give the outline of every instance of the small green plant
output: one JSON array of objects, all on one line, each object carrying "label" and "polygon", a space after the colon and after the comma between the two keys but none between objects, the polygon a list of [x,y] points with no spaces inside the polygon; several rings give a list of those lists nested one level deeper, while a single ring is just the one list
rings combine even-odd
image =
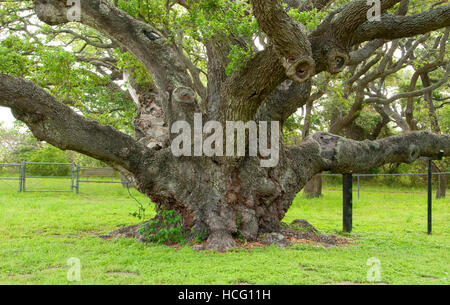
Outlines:
[{"label": "small green plant", "polygon": [[193,228],[191,232],[193,237],[192,242],[195,243],[200,243],[204,241],[207,238],[208,232],[207,230],[203,230],[201,233],[195,234],[194,230]]},{"label": "small green plant", "polygon": [[176,214],[174,210],[169,210],[159,209],[158,214],[156,218],[148,222],[140,227],[139,232],[144,238],[146,240],[150,242],[154,242],[159,244],[168,243],[184,243],[186,239],[181,222],[181,217]]},{"label": "small green plant", "polygon": [[143,203],[134,197],[130,191],[130,188],[128,183],[127,188],[128,194],[131,198],[135,200],[137,204],[137,209],[135,212],[131,213],[129,215],[137,218],[141,220],[145,220],[146,218],[146,209]]},{"label": "small green plant", "polygon": [[142,203],[138,202],[138,206],[136,211],[132,213],[130,213],[130,217],[131,216],[135,217],[141,220],[143,220],[145,219],[145,215],[146,209]]},{"label": "small green plant", "polygon": [[237,237],[239,241],[244,242],[247,240],[244,238],[240,229],[242,224],[242,216],[239,212],[237,215],[236,225],[237,225],[236,237]]}]

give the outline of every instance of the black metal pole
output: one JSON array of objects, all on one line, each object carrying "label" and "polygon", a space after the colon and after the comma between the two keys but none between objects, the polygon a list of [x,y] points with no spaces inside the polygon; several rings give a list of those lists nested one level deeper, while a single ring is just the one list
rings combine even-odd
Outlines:
[{"label": "black metal pole", "polygon": [[344,174],[343,177],[343,232],[348,232],[348,233],[352,231],[352,177],[353,179],[352,174]]},{"label": "black metal pole", "polygon": [[432,161],[430,160],[428,160],[428,202],[427,221],[427,230],[428,234],[431,234],[432,232]]}]

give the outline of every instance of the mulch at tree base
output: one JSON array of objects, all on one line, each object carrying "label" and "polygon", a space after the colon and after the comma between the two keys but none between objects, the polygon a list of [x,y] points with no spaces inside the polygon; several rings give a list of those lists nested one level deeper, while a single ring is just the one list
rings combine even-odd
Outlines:
[{"label": "mulch at tree base", "polygon": [[[297,244],[306,244],[327,247],[331,247],[335,246],[339,247],[358,244],[353,240],[346,239],[332,235],[320,234],[313,226],[308,224],[307,230],[301,231],[288,227],[283,228],[279,233],[283,235],[291,244],[290,246]],[[143,224],[138,224],[124,227],[104,235],[99,235],[99,237],[103,239],[126,238],[134,238],[141,242],[145,242],[139,232],[139,227]],[[263,237],[261,236],[255,241],[249,242],[235,239],[237,246],[235,249],[246,249],[267,247],[268,245],[263,243]],[[202,250],[206,249],[206,242],[201,243],[193,243],[191,244],[195,250]],[[177,249],[183,246],[183,244],[171,243],[162,243],[166,246]]]}]

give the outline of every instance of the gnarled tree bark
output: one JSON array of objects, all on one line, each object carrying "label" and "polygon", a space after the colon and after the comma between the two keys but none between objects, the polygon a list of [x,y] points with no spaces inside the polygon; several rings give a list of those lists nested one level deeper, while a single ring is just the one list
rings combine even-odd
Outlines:
[{"label": "gnarled tree bark", "polygon": [[[426,132],[415,132],[374,141],[356,141],[325,133],[318,133],[308,137],[296,146],[287,146],[280,142],[280,161],[274,168],[262,168],[258,157],[233,158],[235,162],[222,162],[221,158],[193,157],[176,157],[168,147],[140,142],[114,129],[84,118],[29,81],[0,74],[0,105],[11,108],[15,117],[27,124],[36,137],[60,148],[78,151],[103,161],[118,169],[132,181],[138,190],[147,195],[161,208],[173,210],[181,217],[184,230],[193,235],[206,232],[207,244],[210,249],[225,249],[235,246],[233,236],[239,233],[248,240],[255,240],[260,233],[279,231],[282,220],[296,195],[313,176],[324,170],[340,173],[348,173],[362,171],[388,163],[412,162],[421,156],[434,156],[442,149],[446,156],[450,155],[450,135],[438,135]],[[408,22],[413,16],[408,17],[384,15],[384,20],[389,21],[387,26],[366,22],[367,5],[365,0],[355,0],[331,14],[319,28],[308,36],[300,25],[291,20],[281,7],[280,1],[252,1],[255,17],[271,43],[266,49],[258,53],[240,70],[229,76],[223,74],[224,63],[217,59],[225,56],[220,51],[222,40],[205,42],[210,59],[208,79],[211,83],[205,91],[191,76],[187,65],[176,46],[165,42],[168,38],[151,26],[135,19],[115,7],[111,2],[102,0],[81,0],[81,22],[106,34],[137,57],[147,68],[155,79],[156,90],[151,94],[150,108],[156,102],[155,120],[162,120],[168,129],[177,119],[192,122],[194,113],[199,111],[196,93],[208,101],[202,101],[209,112],[203,115],[209,119],[242,121],[272,119],[283,122],[300,106],[306,103],[311,93],[310,77],[323,71],[339,73],[349,61],[349,53],[356,44],[375,39],[389,39],[417,34],[447,26],[449,22],[448,6],[439,7],[421,15],[418,22]],[[66,0],[35,0],[35,9],[40,19],[51,25],[68,23]],[[384,13],[400,0],[381,0]],[[321,8],[331,1],[312,1],[315,6]],[[430,25],[424,24],[432,15],[439,16]],[[280,86],[288,78],[294,81]],[[401,30],[394,35],[392,29]]]}]

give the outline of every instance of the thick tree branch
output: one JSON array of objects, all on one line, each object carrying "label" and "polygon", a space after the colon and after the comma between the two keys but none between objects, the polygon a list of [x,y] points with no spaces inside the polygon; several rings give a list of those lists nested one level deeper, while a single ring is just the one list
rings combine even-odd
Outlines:
[{"label": "thick tree branch", "polygon": [[305,11],[310,11],[314,9],[321,10],[323,9],[333,2],[335,0],[283,0],[284,3],[290,8],[294,8],[299,10],[300,12]]},{"label": "thick tree branch", "polygon": [[396,16],[388,14],[382,14],[380,22],[372,22],[366,21],[355,29],[353,34],[351,37],[350,45],[354,45],[365,41],[369,41],[375,39],[386,39],[390,40],[398,38],[416,36],[414,35],[423,34],[445,27],[450,26],[450,5],[448,4],[428,11],[420,14],[405,16]]},{"label": "thick tree branch", "polygon": [[282,124],[299,108],[306,104],[311,91],[311,81],[308,81],[301,84],[295,83],[289,80],[287,80],[276,89],[262,106],[258,110],[256,117],[256,121],[271,121],[273,120],[278,121]]},{"label": "thick tree branch", "polygon": [[[360,27],[360,25],[367,22],[371,24],[378,23],[380,22],[373,22],[367,21],[368,17],[368,11],[373,8],[368,4],[367,0],[355,0],[340,8],[327,27],[331,27],[337,41],[344,46],[348,46],[349,38],[353,36],[354,31]],[[384,12],[392,7],[402,0],[380,0],[381,12]]]},{"label": "thick tree branch", "polygon": [[439,135],[423,131],[421,132],[413,132],[374,141],[356,141],[325,133],[319,133],[315,134],[306,141],[315,142],[320,148],[320,155],[323,160],[323,166],[320,171],[327,170],[338,173],[356,173],[361,172],[389,163],[412,163],[420,157],[436,157],[442,150],[445,156],[450,156],[450,135]]},{"label": "thick tree branch", "polygon": [[314,62],[311,56],[312,52],[310,43],[307,37],[305,29],[303,25],[291,19],[282,6],[280,0],[250,0],[253,7],[253,11],[260,27],[267,35],[275,47],[275,49],[281,56],[281,61],[286,71],[286,75],[294,81],[300,83],[312,76],[314,69]]},{"label": "thick tree branch", "polygon": [[139,171],[143,158],[150,155],[150,151],[130,137],[109,126],[103,126],[78,114],[67,106],[59,102],[51,95],[30,81],[6,75],[0,75],[0,106],[10,107],[16,118],[26,123],[36,138],[47,142],[63,150],[74,150],[135,174]]},{"label": "thick tree branch", "polygon": [[[343,70],[348,63],[355,64],[359,61],[369,57],[385,40],[379,40],[371,44],[363,51],[352,54],[353,59],[349,61],[349,52],[352,45],[351,40],[355,30],[362,24],[367,21],[367,12],[371,7],[366,0],[356,0],[331,13],[317,30],[308,36],[312,49],[312,55],[315,65],[315,74],[325,71],[332,73],[338,73]],[[282,82],[286,79],[286,73],[283,67],[282,60],[274,60],[280,55],[276,47],[269,45],[266,49],[260,52],[246,64],[245,68],[235,74],[224,86],[226,94],[221,96],[232,96],[235,103],[228,102],[223,98],[222,112],[228,113],[224,116],[231,119],[240,118],[250,120],[253,114],[278,86]],[[401,0],[381,0],[381,11],[385,12]],[[398,18],[406,12],[407,2],[403,0],[401,5],[397,11]],[[405,63],[400,64],[394,68],[401,69]],[[263,71],[271,71],[267,74],[262,74]]]},{"label": "thick tree branch", "polygon": [[[169,97],[174,90],[181,88],[185,91],[189,88],[194,96],[192,81],[183,62],[179,58],[176,50],[169,44],[164,36],[153,27],[130,16],[115,7],[114,4],[108,1],[96,0],[81,0],[81,18],[80,22],[97,30],[112,38],[142,62],[146,67],[154,78],[157,86],[161,93],[159,102],[163,108],[170,124],[172,114],[170,113],[171,109]],[[35,11],[40,19],[50,25],[64,24],[68,22],[67,13],[68,7],[65,0],[35,0]],[[194,104],[195,100],[190,101]]]},{"label": "thick tree branch", "polygon": [[352,66],[357,65],[371,57],[376,51],[378,49],[384,45],[387,41],[382,39],[378,39],[369,42],[363,47],[349,54],[349,59],[347,63],[347,65]]},{"label": "thick tree branch", "polygon": [[280,62],[279,56],[272,45],[267,49],[257,54],[250,62],[247,67],[229,77],[221,87],[220,103],[218,113],[218,117],[220,121],[231,120],[241,120],[246,121],[253,120],[259,107],[270,95],[286,78],[285,70]]}]

